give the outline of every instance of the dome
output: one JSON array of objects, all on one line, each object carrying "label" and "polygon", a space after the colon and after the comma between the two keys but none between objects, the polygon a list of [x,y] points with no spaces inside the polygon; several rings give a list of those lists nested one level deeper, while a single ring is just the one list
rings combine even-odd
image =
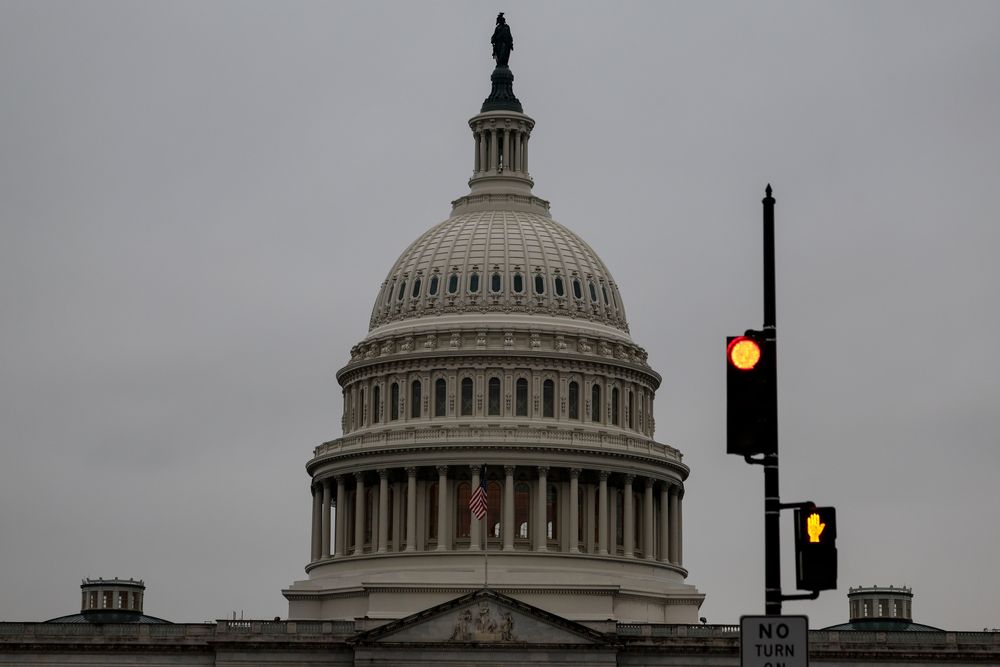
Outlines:
[{"label": "dome", "polygon": [[574,233],[545,214],[532,211],[494,209],[457,214],[431,228],[410,245],[392,266],[375,302],[370,325],[371,330],[389,323],[436,315],[468,313],[526,313],[579,319],[607,325],[627,333],[628,329],[621,295],[608,269],[589,245]]}]

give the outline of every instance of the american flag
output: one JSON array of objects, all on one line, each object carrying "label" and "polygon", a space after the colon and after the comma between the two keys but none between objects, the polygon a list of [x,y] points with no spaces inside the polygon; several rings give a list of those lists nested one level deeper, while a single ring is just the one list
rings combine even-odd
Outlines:
[{"label": "american flag", "polygon": [[470,510],[477,520],[482,520],[486,514],[488,505],[487,498],[485,467],[480,484],[473,493],[470,498],[469,505]]}]

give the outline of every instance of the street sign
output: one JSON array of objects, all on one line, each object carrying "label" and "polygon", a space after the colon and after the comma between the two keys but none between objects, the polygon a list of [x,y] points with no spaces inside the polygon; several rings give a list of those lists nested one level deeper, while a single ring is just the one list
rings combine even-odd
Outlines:
[{"label": "street sign", "polygon": [[806,616],[741,616],[740,645],[741,667],[808,667],[808,620]]}]

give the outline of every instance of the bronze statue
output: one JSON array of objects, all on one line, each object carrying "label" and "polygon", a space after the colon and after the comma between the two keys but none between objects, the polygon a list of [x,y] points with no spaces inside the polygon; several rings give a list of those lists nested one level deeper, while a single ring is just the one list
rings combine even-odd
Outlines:
[{"label": "bronze statue", "polygon": [[497,24],[491,40],[493,47],[493,57],[495,58],[497,67],[508,67],[510,53],[513,49],[513,42],[510,29],[505,20],[502,12],[498,14],[496,21]]}]

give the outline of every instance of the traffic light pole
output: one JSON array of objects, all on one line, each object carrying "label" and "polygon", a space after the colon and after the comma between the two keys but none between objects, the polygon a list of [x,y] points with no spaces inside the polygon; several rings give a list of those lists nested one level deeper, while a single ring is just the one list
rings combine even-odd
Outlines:
[{"label": "traffic light pole", "polygon": [[[780,502],[777,434],[771,453],[763,455],[765,508],[764,530],[765,544],[765,614],[770,615],[780,615],[782,608],[780,551]],[[776,344],[774,214],[775,200],[769,183],[765,191],[766,196],[763,200],[763,288],[764,313],[763,329],[765,336],[765,345],[773,362],[769,364],[769,388],[773,393],[773,413],[777,413],[776,366]]]}]

